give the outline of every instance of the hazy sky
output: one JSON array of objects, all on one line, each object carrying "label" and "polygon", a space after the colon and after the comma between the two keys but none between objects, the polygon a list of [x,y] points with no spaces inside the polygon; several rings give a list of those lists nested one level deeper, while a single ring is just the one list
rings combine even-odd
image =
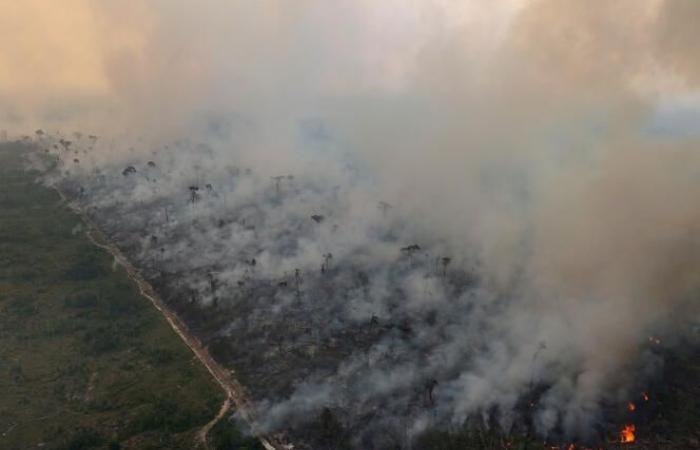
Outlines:
[{"label": "hazy sky", "polygon": [[[481,66],[503,56],[502,42],[515,15],[526,9],[524,22],[541,29],[546,47],[528,57],[558,57],[562,73],[590,81],[591,60],[599,55],[576,53],[594,51],[592,44],[602,48],[625,35],[639,41],[623,51],[641,57],[640,48],[657,53],[657,62],[645,66],[634,82],[647,83],[653,78],[653,88],[663,92],[679,90],[677,81],[666,68],[697,76],[693,43],[697,31],[685,18],[697,15],[697,4],[691,0],[659,0],[623,1],[613,8],[600,0],[586,3],[518,0],[490,1],[421,0],[389,1],[350,0],[290,2],[267,0],[253,2],[210,0],[196,2],[151,0],[125,3],[109,0],[63,0],[59,2],[40,0],[0,0],[0,113],[6,128],[30,126],[76,126],[122,130],[129,125],[149,123],[149,127],[164,128],[187,121],[204,109],[237,108],[239,103],[296,114],[327,97],[410,92],[430,64],[432,74],[462,73],[465,86],[472,86]],[[610,82],[620,74],[599,72],[599,82]],[[661,17],[652,25],[639,22],[647,14]],[[608,16],[611,22],[592,23],[585,18]],[[567,10],[583,10],[569,17],[575,22],[566,24]]]},{"label": "hazy sky", "polygon": [[422,47],[434,39],[449,39],[456,28],[464,40],[477,40],[478,44],[466,43],[464,51],[481,52],[494,45],[512,13],[522,1],[485,2],[481,1],[342,1],[330,2],[304,1],[292,3],[266,0],[258,2],[231,2],[211,0],[196,3],[185,1],[148,1],[124,3],[106,0],[67,0],[59,2],[1,0],[0,90],[5,118],[56,121],[96,111],[123,112],[149,101],[195,107],[198,101],[191,97],[228,95],[236,82],[265,84],[267,88],[284,88],[285,80],[280,71],[289,71],[290,83],[317,83],[316,90],[347,90],[357,86],[376,85],[390,90],[400,88],[410,72]]}]

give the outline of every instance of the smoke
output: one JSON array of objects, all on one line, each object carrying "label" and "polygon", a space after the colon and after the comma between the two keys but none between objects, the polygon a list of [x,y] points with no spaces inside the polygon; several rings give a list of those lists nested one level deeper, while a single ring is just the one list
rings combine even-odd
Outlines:
[{"label": "smoke", "polygon": [[[224,2],[148,1],[126,9],[112,2],[71,0],[69,7],[36,2],[5,2],[0,55],[0,114],[11,129],[79,129],[100,134],[99,144],[77,164],[63,150],[63,175],[86,188],[84,207],[100,208],[96,215],[146,266],[155,259],[171,273],[187,273],[177,284],[193,291],[204,306],[223,299],[203,273],[215,267],[219,293],[230,288],[229,303],[250,313],[249,325],[234,319],[222,328],[255,338],[255,320],[285,321],[299,308],[318,337],[341,336],[368,322],[372,337],[347,347],[332,368],[291,376],[298,385],[261,406],[267,427],[293,423],[295,413],[333,405],[350,417],[365,417],[378,397],[385,401],[382,421],[347,419],[354,426],[385,423],[416,433],[426,426],[494,416],[506,430],[523,423],[521,402],[535,395],[532,425],[541,435],[588,438],[598,433],[606,404],[621,401],[659,362],[646,345],[650,333],[668,333],[696,312],[700,267],[700,211],[694,203],[700,192],[697,122],[683,132],[655,133],[663,106],[691,99],[698,82],[699,3],[689,0],[455,2],[449,1]],[[437,381],[429,413],[403,403],[432,378]],[[304,300],[294,289],[296,268],[304,273]],[[396,325],[391,333],[375,334],[371,321]],[[333,255],[328,276],[316,273],[329,252]],[[147,242],[150,234],[167,243],[162,251]],[[415,242],[422,244],[415,256],[399,250]],[[133,163],[139,175],[122,176],[121,170]],[[288,174],[295,178],[274,182],[269,177]],[[318,227],[309,218],[313,213],[324,217]],[[269,288],[282,280],[290,290]],[[199,187],[189,202],[188,185]],[[239,290],[241,280],[254,288]]]}]

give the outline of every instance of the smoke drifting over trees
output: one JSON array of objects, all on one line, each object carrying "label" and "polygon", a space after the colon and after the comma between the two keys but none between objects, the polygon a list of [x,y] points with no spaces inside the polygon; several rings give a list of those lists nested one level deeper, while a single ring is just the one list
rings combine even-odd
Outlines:
[{"label": "smoke drifting over trees", "polygon": [[[664,103],[691,98],[697,90],[700,3],[690,0],[427,2],[314,1],[206,2],[155,1],[126,12],[111,3],[73,0],[77,31],[96,38],[81,53],[80,79],[67,68],[72,59],[52,61],[63,70],[47,75],[55,89],[29,93],[22,66],[1,75],[15,91],[1,91],[4,121],[45,131],[34,139],[58,157],[59,165],[48,180],[74,192],[78,201],[179,305],[220,312],[217,326],[201,331],[209,342],[248,342],[258,355],[227,354],[233,363],[273,365],[298,352],[299,364],[283,382],[270,371],[268,389],[252,384],[264,427],[283,428],[330,407],[346,427],[371,435],[372,427],[404,430],[406,439],[430,425],[445,427],[469,421],[495,422],[507,430],[529,427],[546,438],[594,439],[604,432],[606,409],[621,403],[647,381],[662,360],[647,337],[660,335],[674,343],[697,316],[700,275],[700,185],[697,129],[682,133],[658,133]],[[53,134],[55,128],[94,131],[95,139]],[[44,11],[26,21],[49,20]],[[8,52],[2,64],[18,65]]]}]

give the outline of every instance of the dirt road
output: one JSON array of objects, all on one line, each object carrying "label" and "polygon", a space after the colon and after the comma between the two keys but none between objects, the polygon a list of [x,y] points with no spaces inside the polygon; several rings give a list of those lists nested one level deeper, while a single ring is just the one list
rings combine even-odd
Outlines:
[{"label": "dirt road", "polygon": [[[251,402],[247,398],[243,386],[236,381],[233,372],[223,367],[212,358],[207,348],[188,329],[185,323],[180,320],[167,306],[151,286],[116,246],[110,242],[99,230],[97,226],[79,209],[71,204],[60,190],[56,189],[61,197],[83,220],[88,227],[87,236],[96,245],[112,254],[116,262],[124,268],[131,279],[136,282],[142,295],[147,298],[166,319],[170,326],[179,336],[211,374],[224,391],[227,397],[216,417],[204,426],[197,434],[197,439],[204,448],[208,448],[207,438],[209,431],[228,413],[233,403],[239,415],[250,424],[252,430],[256,432],[255,419]],[[267,450],[286,450],[294,447],[285,445],[280,438],[256,433],[256,436]]]}]

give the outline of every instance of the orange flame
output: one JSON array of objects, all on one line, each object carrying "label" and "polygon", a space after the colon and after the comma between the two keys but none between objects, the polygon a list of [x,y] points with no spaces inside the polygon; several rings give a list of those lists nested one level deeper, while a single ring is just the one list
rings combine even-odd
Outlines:
[{"label": "orange flame", "polygon": [[629,425],[625,425],[623,429],[621,430],[620,435],[620,442],[623,443],[631,443],[635,441],[635,425],[631,424]]},{"label": "orange flame", "polygon": [[629,402],[628,407],[629,411],[633,412],[634,410],[635,412],[636,407],[634,403],[633,402]]},{"label": "orange flame", "polygon": [[647,393],[646,392],[642,392],[642,396],[644,400],[645,401],[649,401],[649,397]]}]

